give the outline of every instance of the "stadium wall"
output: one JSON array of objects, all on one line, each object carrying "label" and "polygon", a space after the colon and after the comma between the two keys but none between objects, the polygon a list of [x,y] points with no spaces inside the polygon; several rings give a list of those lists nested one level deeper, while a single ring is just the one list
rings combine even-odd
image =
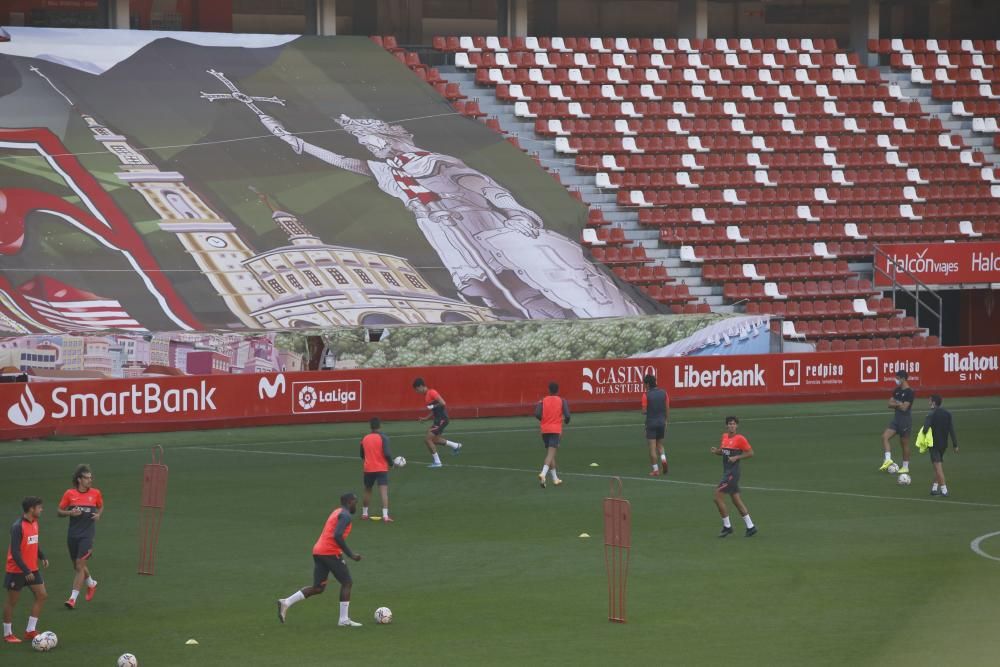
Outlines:
[{"label": "stadium wall", "polygon": [[427,412],[410,387],[418,375],[445,395],[452,418],[531,415],[533,404],[542,397],[550,380],[558,382],[575,412],[638,409],[644,373],[655,372],[676,406],[887,398],[897,369],[907,370],[920,398],[934,391],[949,396],[1000,393],[1000,346],[882,350],[866,352],[786,354],[709,357],[643,358],[479,366],[377,369],[249,375],[193,376],[87,382],[0,385],[0,440],[67,435],[138,432],[364,420],[376,415],[386,419],[410,419]]}]

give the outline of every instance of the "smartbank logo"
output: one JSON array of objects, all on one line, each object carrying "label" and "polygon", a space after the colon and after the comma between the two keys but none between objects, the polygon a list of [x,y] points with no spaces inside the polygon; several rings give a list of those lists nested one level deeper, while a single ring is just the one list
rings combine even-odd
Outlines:
[{"label": "smartbank logo", "polygon": [[584,393],[595,395],[638,393],[644,392],[643,378],[648,374],[657,375],[654,366],[631,365],[633,366],[601,366],[594,369],[587,367],[582,368],[583,379],[581,388]]},{"label": "smartbank logo", "polygon": [[334,413],[343,412],[359,412],[362,408],[362,380],[331,380],[329,381],[298,382],[292,383],[292,414]]},{"label": "smartbank logo", "polygon": [[286,391],[286,383],[284,374],[278,374],[273,381],[266,377],[261,377],[258,384],[258,395],[262,401],[264,398],[273,399],[280,394],[284,395]]},{"label": "smartbank logo", "polygon": [[899,270],[917,274],[942,274],[946,276],[959,270],[959,262],[937,261],[932,258],[925,257],[930,248],[926,248],[916,255],[906,254],[899,255],[895,254],[886,256],[886,262],[885,271],[890,274],[894,265]]},{"label": "smartbank logo", "polygon": [[716,369],[699,371],[693,366],[688,364],[675,366],[674,371],[674,387],[679,388],[695,388],[762,387],[766,386],[765,377],[765,369],[755,363],[752,368],[732,370],[723,363]]},{"label": "smartbank logo", "polygon": [[[67,387],[58,387],[52,390],[50,397],[55,408],[50,415],[51,419],[98,417],[134,416],[160,414],[209,412],[217,409],[214,400],[215,387],[210,388],[203,379],[197,387],[164,389],[157,384],[132,385],[125,391],[97,393],[73,392]],[[45,408],[34,398],[29,387],[25,385],[25,390],[17,404],[8,409],[8,419],[17,426],[34,426],[45,418]]]}]

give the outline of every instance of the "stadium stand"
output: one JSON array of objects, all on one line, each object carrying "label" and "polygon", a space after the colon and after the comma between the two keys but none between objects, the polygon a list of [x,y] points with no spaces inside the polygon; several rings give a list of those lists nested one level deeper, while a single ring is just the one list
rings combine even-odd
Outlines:
[{"label": "stadium stand", "polygon": [[[604,192],[613,193],[618,210],[636,211],[641,229],[656,230],[660,248],[676,249],[685,267],[700,269],[701,284],[721,286],[723,303],[788,319],[784,330],[793,337],[820,341],[820,348],[842,343],[849,349],[868,349],[868,345],[910,346],[937,345],[939,341],[891,306],[848,261],[870,266],[875,242],[962,240],[1000,237],[1000,178],[986,158],[892,82],[829,39],[707,39],[438,37],[433,48],[451,55],[458,70],[472,73],[478,90],[512,106],[516,119],[532,123],[533,135],[516,134],[521,143],[544,140]],[[985,113],[1000,103],[989,83],[968,83],[991,76],[998,44],[994,42],[914,40],[884,40],[870,45],[899,66],[923,67],[931,61],[955,77],[935,80],[935,97],[956,95],[972,85]],[[583,239],[597,258],[659,301],[670,304],[688,295],[687,286],[643,280],[639,268],[651,269],[647,247],[631,245],[635,232],[608,223],[603,208],[592,208]],[[480,118],[482,113],[475,99],[474,114],[455,97],[458,112]],[[973,122],[992,132],[995,119],[987,114]],[[438,89],[450,100],[462,90],[446,86]],[[426,67],[403,59],[419,74]],[[490,127],[501,128],[499,120],[489,118]]]}]

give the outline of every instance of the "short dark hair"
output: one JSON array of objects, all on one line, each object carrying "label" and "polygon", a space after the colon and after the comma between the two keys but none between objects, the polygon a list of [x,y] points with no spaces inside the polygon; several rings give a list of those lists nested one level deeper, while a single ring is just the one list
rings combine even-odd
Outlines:
[{"label": "short dark hair", "polygon": [[369,422],[370,427],[372,431],[378,430],[381,426],[381,421],[379,417],[372,417]]},{"label": "short dark hair", "polygon": [[902,379],[908,379],[908,375],[907,371],[901,369],[896,372],[895,376]]},{"label": "short dark hair", "polygon": [[422,377],[419,377],[415,378],[412,384],[412,388],[417,388],[421,386],[426,386],[426,384],[423,378]]},{"label": "short dark hair", "polygon": [[645,385],[649,388],[654,388],[657,386],[656,377],[653,373],[647,373],[644,377],[643,381]]},{"label": "short dark hair", "polygon": [[352,492],[347,492],[340,497],[340,501],[341,505],[346,505],[350,503],[350,501],[357,498],[356,494]]},{"label": "short dark hair", "polygon": [[72,478],[74,486],[78,486],[80,478],[86,474],[93,474],[88,464],[79,464],[75,470]]},{"label": "short dark hair", "polygon": [[44,503],[41,497],[33,496],[26,496],[22,501],[22,508],[23,512],[27,512],[31,509]]},{"label": "short dark hair", "polygon": [[559,391],[559,387],[558,383],[554,382],[550,382],[548,386],[548,391],[549,389],[550,394],[557,394]]},{"label": "short dark hair", "polygon": [[734,416],[729,416],[725,417],[725,423],[728,424],[731,422],[738,424],[739,424],[739,420],[738,417]]},{"label": "short dark hair", "polygon": [[930,400],[936,407],[940,407],[943,402],[942,396],[936,394],[930,395]]}]

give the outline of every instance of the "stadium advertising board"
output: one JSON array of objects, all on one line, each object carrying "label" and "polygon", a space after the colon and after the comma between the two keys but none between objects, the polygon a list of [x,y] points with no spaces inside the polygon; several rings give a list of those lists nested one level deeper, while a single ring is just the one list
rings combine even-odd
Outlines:
[{"label": "stadium advertising board", "polygon": [[973,284],[1000,283],[1000,243],[995,242],[973,243],[924,243],[879,245],[884,254],[878,255],[879,269],[875,274],[875,286],[887,286],[892,284],[893,264],[896,268],[896,280],[898,284],[913,285],[913,281],[906,272],[913,275],[923,283],[929,285]]},{"label": "stadium advertising board", "polygon": [[638,409],[644,374],[653,372],[669,393],[673,405],[730,404],[770,401],[873,399],[888,396],[896,370],[906,369],[919,396],[934,390],[949,395],[989,394],[1000,391],[1000,346],[975,347],[886,350],[856,352],[602,360],[478,366],[372,369],[341,371],[171,377],[93,381],[0,384],[0,439],[10,439],[63,434],[105,433],[361,420],[377,415],[385,419],[409,419],[425,413],[427,408],[411,388],[413,377],[420,376],[446,397],[450,414],[456,418],[530,414],[551,380],[557,381],[575,411]]}]

